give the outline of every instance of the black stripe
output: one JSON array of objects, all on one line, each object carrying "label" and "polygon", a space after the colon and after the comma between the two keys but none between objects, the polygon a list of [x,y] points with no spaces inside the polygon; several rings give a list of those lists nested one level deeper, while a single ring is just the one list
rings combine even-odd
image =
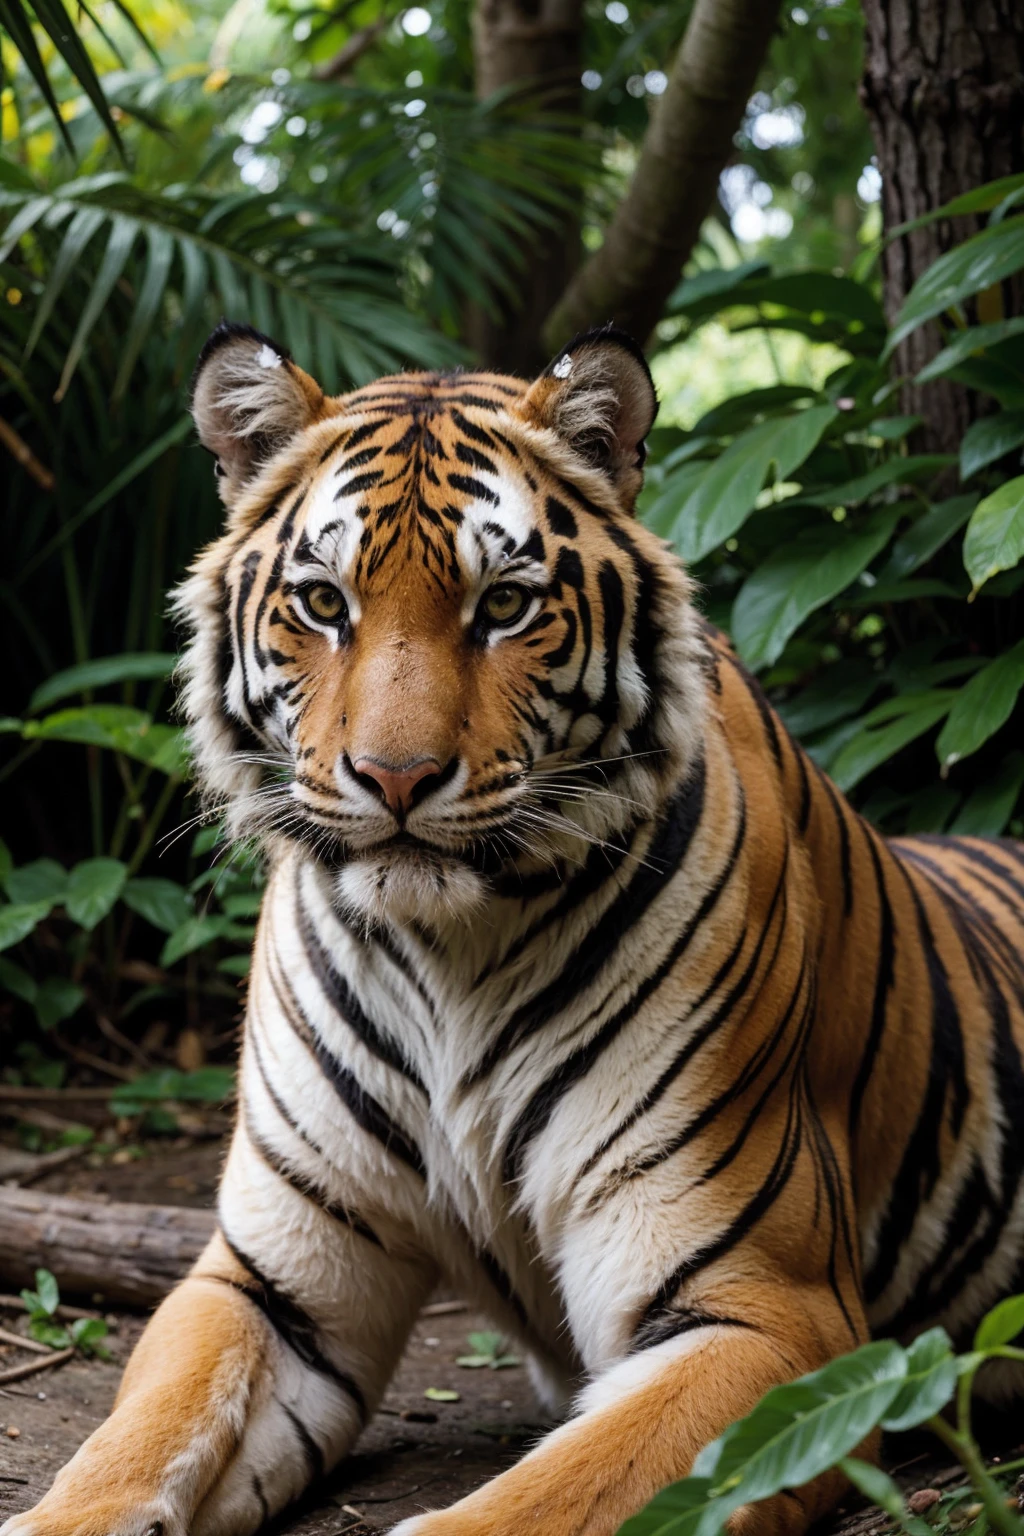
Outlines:
[{"label": "black stripe", "polygon": [[668,805],[658,834],[654,837],[648,857],[660,860],[642,865],[583,940],[558,977],[515,1011],[478,1063],[462,1078],[461,1088],[465,1091],[484,1079],[511,1050],[535,1033],[591,984],[627,939],[630,931],[673,878],[699,826],[703,814],[706,766],[702,756]]},{"label": "black stripe", "polygon": [[352,1072],[336,1059],[309,1023],[283,975],[279,978],[270,967],[271,981],[285,1017],[298,1038],[306,1045],[329,1083],[358,1125],[382,1144],[386,1151],[393,1154],[423,1177],[426,1172],[425,1163],[418,1147],[391,1119],[380,1103],[364,1089]]},{"label": "black stripe", "polygon": [[320,1351],[316,1323],[303,1308],[263,1274],[255,1264],[227,1235],[222,1218],[219,1226],[223,1240],[239,1264],[253,1279],[250,1285],[221,1276],[203,1276],[220,1280],[248,1298],[263,1314],[274,1331],[303,1363],[341,1388],[353,1400],[363,1424],[367,1421],[366,1401],[361,1389],[351,1376],[341,1370]]},{"label": "black stripe", "polygon": [[307,1462],[308,1478],[310,1482],[322,1478],[325,1472],[325,1462],[323,1453],[306,1426],[294,1411],[287,1405],[275,1398],[295,1430]]},{"label": "black stripe", "polygon": [[296,886],[296,919],[306,956],[323,993],[335,1011],[372,1055],[402,1075],[426,1095],[427,1090],[419,1074],[408,1061],[400,1045],[379,1029],[366,1013],[347,981],[336,968],[332,959],[322,943],[314,922],[303,901],[301,890]]},{"label": "black stripe", "polygon": [[879,906],[879,932],[875,971],[875,982],[871,1017],[867,1038],[851,1092],[848,1119],[848,1133],[854,1146],[864,1097],[882,1041],[886,1026],[888,1002],[895,980],[895,923],[884,872],[873,831],[861,820],[860,826],[870,854]]},{"label": "black stripe", "polygon": [[752,1331],[761,1331],[756,1324],[729,1316],[722,1316],[704,1312],[698,1308],[676,1308],[666,1304],[660,1312],[648,1306],[636,1328],[629,1346],[629,1353],[637,1353],[703,1327],[717,1326],[737,1328]]}]

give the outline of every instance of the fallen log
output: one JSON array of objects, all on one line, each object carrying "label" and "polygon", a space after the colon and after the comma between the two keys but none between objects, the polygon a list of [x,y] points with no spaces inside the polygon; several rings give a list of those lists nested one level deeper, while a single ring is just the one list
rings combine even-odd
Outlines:
[{"label": "fallen log", "polygon": [[14,1289],[33,1285],[36,1268],[46,1268],[55,1275],[62,1295],[101,1296],[105,1303],[147,1307],[161,1300],[193,1264],[214,1230],[215,1218],[212,1212],[184,1207],[105,1202],[51,1195],[28,1189],[0,1187],[0,1281]]}]

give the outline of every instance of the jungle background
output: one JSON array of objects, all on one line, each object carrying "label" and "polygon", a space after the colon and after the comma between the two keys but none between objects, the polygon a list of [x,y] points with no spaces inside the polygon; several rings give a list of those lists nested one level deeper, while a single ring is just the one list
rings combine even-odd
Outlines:
[{"label": "jungle background", "polygon": [[333,392],[399,367],[484,362],[529,374],[577,330],[612,318],[645,341],[662,399],[639,513],[691,563],[707,614],[728,631],[795,733],[867,816],[888,832],[1022,833],[1019,689],[1024,681],[1024,315],[1024,13],[1010,0],[474,0],[408,6],[364,0],[104,0],[65,11],[61,0],[1,0],[2,150],[0,157],[0,464],[3,492],[0,916],[0,1114],[5,1135],[27,1152],[136,1157],[149,1139],[180,1136],[230,1097],[237,1022],[262,873],[250,849],[226,849],[194,800],[172,702],[176,644],[165,597],[220,522],[211,469],[186,414],[188,377],[204,337],[222,314],[269,332]]}]

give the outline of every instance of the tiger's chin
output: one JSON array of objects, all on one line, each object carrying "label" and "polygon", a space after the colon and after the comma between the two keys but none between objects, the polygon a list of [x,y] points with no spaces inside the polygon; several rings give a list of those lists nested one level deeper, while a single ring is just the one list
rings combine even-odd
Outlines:
[{"label": "tiger's chin", "polygon": [[397,848],[393,850],[378,850],[353,857],[335,872],[336,895],[351,917],[371,925],[383,922],[397,924],[416,922],[435,927],[466,920],[482,908],[489,892],[487,880],[459,858],[443,852]]}]

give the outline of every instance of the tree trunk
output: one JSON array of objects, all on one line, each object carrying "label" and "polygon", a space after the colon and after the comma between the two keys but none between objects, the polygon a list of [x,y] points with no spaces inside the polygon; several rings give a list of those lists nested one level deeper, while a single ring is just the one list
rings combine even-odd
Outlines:
[{"label": "tree trunk", "polygon": [[[989,180],[1024,170],[1024,5],[1021,0],[863,0],[867,26],[865,71],[860,94],[871,122],[882,180],[883,223],[886,231],[926,213]],[[896,370],[908,379],[901,398],[904,411],[925,416],[924,447],[935,452],[956,452],[963,432],[979,412],[979,399],[949,379],[919,386],[910,381],[942,346],[938,324],[932,323],[911,333],[895,352]],[[887,243],[881,256],[886,315],[892,324],[913,284],[938,256],[981,228],[983,221],[973,217],[934,222]],[[978,319],[998,318],[999,295],[978,296]]]},{"label": "tree trunk", "polygon": [[0,1188],[0,1281],[14,1288],[31,1285],[36,1268],[46,1268],[54,1274],[63,1295],[102,1296],[105,1302],[147,1307],[161,1300],[187,1272],[213,1233],[216,1221],[212,1212],[182,1207],[111,1203],[51,1195],[17,1188]]},{"label": "tree trunk", "polygon": [[590,325],[613,321],[643,342],[651,333],[692,249],[717,189],[719,176],[730,157],[736,131],[774,31],[781,0],[697,0],[663,94],[654,109],[630,186],[607,231],[602,247],[581,267],[547,321],[544,334],[552,351]]},{"label": "tree trunk", "polygon": [[[480,100],[515,87],[523,97],[536,98],[539,111],[581,116],[582,0],[477,0],[473,17],[473,34],[476,94]],[[530,376],[548,361],[541,337],[542,324],[578,264],[580,248],[579,215],[567,215],[557,226],[521,244],[522,270],[517,282],[523,303],[504,305],[497,319],[472,305],[467,322],[468,340],[485,364]]]}]

